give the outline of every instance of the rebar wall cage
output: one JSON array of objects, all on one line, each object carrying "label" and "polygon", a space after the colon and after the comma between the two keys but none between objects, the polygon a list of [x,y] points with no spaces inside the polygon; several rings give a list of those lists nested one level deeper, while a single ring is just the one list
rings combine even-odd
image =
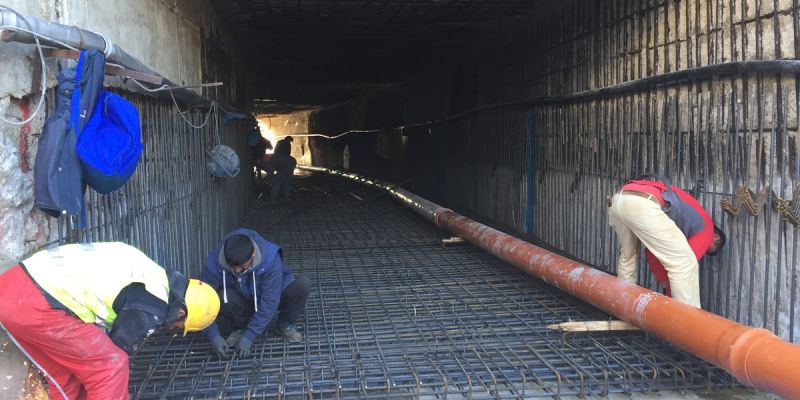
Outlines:
[{"label": "rebar wall cage", "polygon": [[[233,178],[217,178],[208,173],[209,152],[216,143],[215,131],[223,142],[241,154],[247,154],[245,124],[235,120],[225,123],[220,115],[216,120],[212,114],[202,129],[196,129],[185,123],[172,102],[129,93],[125,93],[140,112],[144,147],[140,161],[132,178],[121,189],[103,196],[89,189],[85,194],[86,222],[83,229],[77,219],[68,220],[63,217],[48,221],[57,228],[61,242],[78,242],[121,241],[137,247],[163,267],[180,271],[191,277],[199,276],[205,255],[225,234],[240,224],[246,212],[251,180],[246,173]],[[197,126],[202,125],[207,116],[200,110],[183,115]]]},{"label": "rebar wall cage", "polygon": [[[353,171],[374,177],[375,167],[365,164],[363,148],[373,148],[392,165],[403,166],[382,173],[384,177],[412,178],[409,189],[450,208],[499,222],[597,268],[614,273],[617,260],[616,236],[608,224],[604,199],[629,178],[645,172],[667,176],[675,185],[693,191],[728,237],[728,245],[718,257],[705,257],[701,264],[702,308],[742,323],[771,330],[783,338],[797,343],[800,326],[798,303],[798,227],[800,223],[800,143],[797,137],[799,93],[800,20],[798,6],[790,2],[668,1],[599,1],[569,2],[554,8],[544,19],[500,40],[475,44],[475,57],[454,65],[449,75],[430,74],[350,105],[340,105],[312,113],[308,124],[312,132],[344,132],[364,109],[365,128],[387,126],[378,135],[353,136],[333,142],[311,138],[318,166],[339,168],[343,143],[349,143]],[[658,289],[643,263],[639,270],[640,285]]]}]

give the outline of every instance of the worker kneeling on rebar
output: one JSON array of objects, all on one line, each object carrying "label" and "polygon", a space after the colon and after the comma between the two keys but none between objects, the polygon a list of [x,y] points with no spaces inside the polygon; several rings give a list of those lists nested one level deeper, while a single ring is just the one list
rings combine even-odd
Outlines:
[{"label": "worker kneeling on rebar", "polygon": [[647,261],[658,282],[666,285],[666,294],[681,302],[700,308],[699,277],[699,260],[705,255],[715,255],[722,249],[726,240],[724,233],[713,225],[712,219],[699,203],[688,193],[652,175],[643,175],[625,183],[617,194],[608,200],[609,223],[615,230],[619,238],[620,253],[617,271],[619,278],[633,283],[637,282],[636,268],[640,241],[646,246]]},{"label": "worker kneeling on rebar", "polygon": [[205,329],[213,322],[219,309],[219,298],[211,286],[173,271],[166,271],[136,248],[122,243],[68,244],[52,250],[41,250],[0,275],[0,321],[17,342],[48,378],[51,399],[62,399],[64,394],[68,399],[128,399],[128,353],[134,352],[145,338],[160,328],[183,329],[184,333]]},{"label": "worker kneeling on rebar", "polygon": [[290,342],[300,342],[303,337],[296,329],[295,324],[305,308],[306,300],[311,290],[310,280],[302,275],[294,276],[288,266],[284,264],[281,247],[265,239],[255,231],[242,228],[227,234],[217,247],[208,256],[201,278],[216,289],[221,299],[221,309],[216,321],[206,331],[215,353],[221,358],[227,358],[230,347],[235,346],[240,357],[250,357],[253,341],[264,332],[272,319],[277,314],[276,334],[281,335]]}]

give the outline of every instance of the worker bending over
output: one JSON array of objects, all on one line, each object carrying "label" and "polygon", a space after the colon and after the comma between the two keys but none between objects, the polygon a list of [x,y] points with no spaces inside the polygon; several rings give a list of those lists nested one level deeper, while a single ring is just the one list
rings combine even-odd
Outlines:
[{"label": "worker bending over", "polygon": [[[69,399],[128,399],[128,353],[134,352],[145,338],[163,326],[168,329],[183,329],[184,333],[202,330],[213,322],[219,309],[219,299],[211,287],[195,279],[188,279],[178,272],[166,271],[134,247],[121,243],[67,244],[53,250],[41,250],[0,275],[0,321],[28,354],[54,379]],[[48,390],[52,399],[63,398],[51,379]]]},{"label": "worker bending over", "polygon": [[281,247],[266,240],[255,231],[242,228],[229,233],[208,256],[201,278],[216,289],[221,299],[221,308],[218,318],[206,331],[213,348],[220,358],[226,358],[230,346],[236,346],[240,357],[250,357],[253,340],[264,332],[270,321],[277,315],[277,332],[291,342],[299,342],[304,337],[295,329],[295,324],[305,308],[305,303],[311,289],[309,278],[299,275],[295,277],[283,261]]},{"label": "worker bending over", "polygon": [[625,281],[637,283],[636,267],[640,241],[644,243],[649,264],[659,282],[667,281],[667,294],[681,302],[700,308],[699,281],[699,260],[704,254],[714,255],[725,245],[725,237],[721,230],[715,227],[709,215],[691,195],[674,186],[669,187],[655,176],[647,175],[628,181],[609,201],[609,223],[615,230],[619,238],[620,252],[617,270],[618,276]]},{"label": "worker bending over", "polygon": [[[685,203],[689,205],[699,214],[703,221],[702,228],[694,224],[687,224],[685,220],[680,220],[674,221],[684,235],[698,262],[706,255],[715,256],[722,248],[725,245],[726,237],[722,230],[714,225],[711,217],[697,200],[690,194],[677,187],[673,186],[672,189],[677,196]],[[647,263],[657,282],[665,285],[665,294],[671,297],[671,288],[668,273],[663,265],[648,248],[645,248],[645,254]]]}]

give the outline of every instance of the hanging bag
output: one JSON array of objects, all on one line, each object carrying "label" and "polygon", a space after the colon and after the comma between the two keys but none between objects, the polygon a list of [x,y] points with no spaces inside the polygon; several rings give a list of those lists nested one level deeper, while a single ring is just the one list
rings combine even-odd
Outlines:
[{"label": "hanging bag", "polygon": [[118,189],[132,176],[142,152],[141,131],[138,112],[132,104],[120,96],[111,92],[103,91],[98,99],[91,117],[78,138],[76,150],[83,166],[84,178],[87,184],[99,193],[106,194]]}]

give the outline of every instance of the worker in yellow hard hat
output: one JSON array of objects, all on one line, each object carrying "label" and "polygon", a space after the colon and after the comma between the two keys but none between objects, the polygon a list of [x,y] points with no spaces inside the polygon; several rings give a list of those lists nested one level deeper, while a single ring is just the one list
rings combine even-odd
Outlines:
[{"label": "worker in yellow hard hat", "polygon": [[128,399],[128,353],[134,352],[145,338],[160,328],[182,329],[184,334],[205,329],[215,320],[220,307],[218,294],[207,284],[195,279],[188,279],[179,272],[165,270],[137,249],[125,243],[72,244],[38,252],[0,275],[0,322],[49,379],[50,398]]}]

